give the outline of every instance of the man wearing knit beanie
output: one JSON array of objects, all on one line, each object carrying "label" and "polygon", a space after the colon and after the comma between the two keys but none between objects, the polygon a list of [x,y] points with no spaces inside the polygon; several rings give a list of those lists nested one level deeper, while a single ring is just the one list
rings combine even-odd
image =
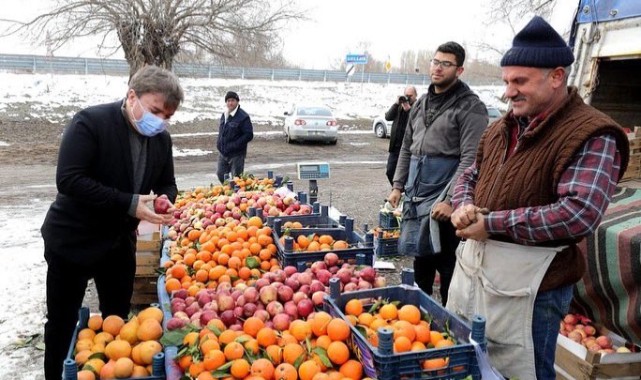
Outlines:
[{"label": "man wearing knit beanie", "polygon": [[585,272],[583,259],[576,246],[579,241],[591,234],[599,223],[613,193],[627,166],[629,151],[627,138],[621,127],[609,117],[584,103],[574,87],[567,87],[568,68],[574,60],[572,52],[560,35],[543,18],[535,17],[513,38],[513,44],[501,60],[506,97],[511,101],[511,110],[487,129],[480,141],[475,163],[459,177],[452,199],[453,213],[451,219],[459,237],[467,239],[457,254],[457,264],[450,289],[447,308],[470,319],[473,314],[485,315],[489,358],[504,377],[523,379],[554,379],[555,348],[560,322],[569,309],[574,285]]},{"label": "man wearing knit beanie", "polygon": [[226,108],[221,116],[219,126],[219,132],[217,142],[217,148],[219,152],[217,171],[217,177],[222,184],[228,175],[237,176],[243,173],[248,144],[253,138],[253,126],[249,116],[239,105],[239,97],[237,93],[233,91],[228,91],[224,97]]}]

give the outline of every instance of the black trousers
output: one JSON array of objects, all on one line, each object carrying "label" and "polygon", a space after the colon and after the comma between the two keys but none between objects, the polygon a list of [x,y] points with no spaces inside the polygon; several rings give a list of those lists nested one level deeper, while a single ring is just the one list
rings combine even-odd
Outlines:
[{"label": "black trousers", "polygon": [[[45,258],[48,265],[46,285],[47,319],[44,336],[45,342],[45,379],[50,380],[58,380],[62,379],[63,362],[67,355],[86,289],[89,279],[93,278],[97,289],[101,312],[104,318],[108,315],[118,315],[126,319],[129,312],[136,266],[135,257],[135,235],[121,237],[114,245],[112,250],[91,266],[77,264],[65,259],[63,255],[54,252],[48,251],[45,244]],[[91,254],[89,246],[87,254]]]},{"label": "black trousers", "polygon": [[388,158],[386,168],[386,175],[390,183],[390,185],[393,185],[393,180],[398,160],[399,156],[399,152],[390,152],[388,156]]},{"label": "black trousers", "polygon": [[440,293],[442,305],[446,305],[447,301],[449,288],[455,267],[456,259],[455,251],[460,240],[455,234],[455,228],[448,222],[439,222],[441,233],[441,241],[442,249],[441,253],[434,255],[428,255],[415,257],[414,262],[414,269],[415,281],[420,288],[426,293],[431,296],[433,293],[433,285],[437,270],[440,276]]}]

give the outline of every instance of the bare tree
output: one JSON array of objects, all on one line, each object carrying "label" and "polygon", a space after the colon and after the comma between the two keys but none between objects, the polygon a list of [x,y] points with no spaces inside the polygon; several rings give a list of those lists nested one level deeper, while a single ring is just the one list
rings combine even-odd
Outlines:
[{"label": "bare tree", "polygon": [[[54,50],[78,37],[97,36],[102,37],[101,50],[112,49],[112,53],[122,48],[132,74],[144,65],[151,64],[170,69],[175,58],[181,49],[203,51],[218,57],[229,60],[237,56],[237,52],[253,51],[267,55],[278,41],[278,31],[289,21],[304,19],[303,12],[297,9],[293,0],[84,0],[59,0],[56,8],[25,23],[15,23],[10,33],[33,32],[43,40],[46,32]],[[119,42],[118,46],[107,46],[107,41],[115,35]]]},{"label": "bare tree", "polygon": [[[526,20],[536,15],[548,20],[554,9],[557,0],[491,0],[489,4],[489,8],[487,20],[485,24],[489,27],[493,25],[503,25],[507,27],[513,37],[518,31],[518,29],[523,20]],[[501,57],[504,54],[507,47],[497,46],[486,40],[480,41],[472,44],[479,50],[493,53]]]}]

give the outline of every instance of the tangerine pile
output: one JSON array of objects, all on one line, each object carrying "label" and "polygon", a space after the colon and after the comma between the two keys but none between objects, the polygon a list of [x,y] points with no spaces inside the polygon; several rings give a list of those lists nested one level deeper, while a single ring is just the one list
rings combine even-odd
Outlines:
[{"label": "tangerine pile", "polygon": [[[375,347],[379,345],[377,331],[381,328],[389,328],[393,330],[393,352],[398,353],[420,351],[432,348],[441,348],[454,346],[455,342],[449,334],[430,329],[430,323],[422,318],[421,310],[416,306],[408,304],[404,305],[400,308],[393,303],[382,304],[373,314],[365,310],[365,306],[360,299],[352,299],[345,304],[344,312],[352,324],[360,326],[370,344]],[[431,370],[447,367],[448,363],[447,358],[426,359],[422,364],[423,368]]]},{"label": "tangerine pile", "polygon": [[[293,252],[313,252],[337,250],[348,249],[350,244],[343,240],[335,240],[330,234],[320,234],[314,233],[309,235],[301,234],[297,235],[293,244]],[[285,238],[288,234],[283,234],[280,238],[280,242],[284,247],[285,243]]]},{"label": "tangerine pile", "polygon": [[162,345],[157,341],[162,337],[163,331],[162,325],[163,313],[158,307],[150,307],[143,310],[126,322],[119,316],[111,315],[103,319],[100,315],[92,315],[88,320],[87,327],[79,331],[75,347],[75,361],[79,368],[78,379],[83,380],[141,377],[151,376],[153,356],[162,351]]},{"label": "tangerine pile", "polygon": [[174,290],[185,289],[193,296],[200,290],[204,288],[216,288],[219,283],[227,282],[235,286],[241,283],[251,286],[262,275],[261,271],[274,271],[281,268],[276,257],[277,248],[273,241],[271,228],[263,225],[262,220],[256,216],[242,222],[234,221],[219,227],[211,225],[202,230],[192,229],[188,232],[187,236],[173,243],[170,249],[170,259],[164,265],[166,269],[165,289],[170,295]]},{"label": "tangerine pile", "polygon": [[192,379],[209,380],[217,378],[255,380],[338,380],[363,379],[363,368],[360,362],[351,358],[351,352],[345,342],[351,333],[349,324],[342,319],[331,317],[327,312],[316,312],[306,320],[297,319],[292,322],[286,331],[278,331],[268,326],[260,319],[252,316],[244,321],[241,332],[226,328],[219,319],[211,320],[206,327],[199,331],[186,334],[178,351],[182,353],[177,359],[178,366]]}]

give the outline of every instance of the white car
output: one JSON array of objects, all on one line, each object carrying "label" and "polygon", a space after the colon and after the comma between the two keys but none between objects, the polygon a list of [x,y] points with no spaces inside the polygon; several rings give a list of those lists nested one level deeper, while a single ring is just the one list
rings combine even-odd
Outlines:
[{"label": "white car", "polygon": [[[381,138],[390,137],[392,125],[393,121],[386,121],[383,115],[377,117],[373,120],[372,127],[374,133],[377,137]],[[486,107],[488,112],[489,124],[491,124],[503,116],[500,110],[494,107]]]},{"label": "white car", "polygon": [[338,127],[337,122],[332,112],[328,107],[320,105],[294,105],[289,111],[285,112],[284,131],[288,143],[292,143],[295,141],[322,141],[334,145],[338,142]]}]

